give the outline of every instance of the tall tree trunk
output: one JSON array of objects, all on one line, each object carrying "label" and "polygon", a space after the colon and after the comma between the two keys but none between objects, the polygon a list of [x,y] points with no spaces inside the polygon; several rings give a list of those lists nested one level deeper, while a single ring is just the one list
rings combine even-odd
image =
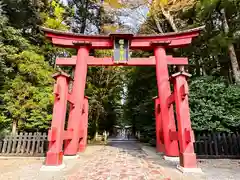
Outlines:
[{"label": "tall tree trunk", "polygon": [[202,75],[199,73],[201,72],[200,67],[199,59],[195,58],[194,57],[196,68],[196,75],[198,76]]},{"label": "tall tree trunk", "polygon": [[87,26],[87,20],[88,18],[87,13],[89,4],[89,0],[86,0],[84,7],[85,6],[84,8],[86,9],[82,12],[84,12],[84,17],[81,24],[80,33],[84,34]]},{"label": "tall tree trunk", "polygon": [[163,34],[164,33],[162,28],[159,22],[155,13],[153,13],[153,17],[156,25],[159,32],[159,33]]},{"label": "tall tree trunk", "polygon": [[98,123],[100,115],[99,111],[97,109],[97,113],[95,121],[95,132],[94,139],[96,142],[98,134],[98,129],[99,131],[98,126],[99,124]]},{"label": "tall tree trunk", "polygon": [[167,20],[172,28],[174,32],[178,32],[178,29],[175,23],[174,24],[174,20],[169,11],[166,11],[162,5],[160,5],[161,9],[162,12],[164,16]]},{"label": "tall tree trunk", "polygon": [[17,127],[18,121],[17,120],[13,120],[12,125],[12,134],[16,134],[17,132]]},{"label": "tall tree trunk", "polygon": [[233,80],[232,75],[231,65],[228,65],[228,70],[229,68],[228,73],[228,75],[230,84],[233,84]]},{"label": "tall tree trunk", "polygon": [[[236,56],[235,49],[233,43],[229,43],[228,47],[228,51],[232,67],[233,74],[235,81],[237,85],[240,85],[240,71],[238,61]],[[229,27],[226,16],[225,9],[221,9],[221,13],[223,29],[225,34],[228,35],[229,31]]]},{"label": "tall tree trunk", "polygon": [[200,56],[199,58],[200,70],[200,74],[203,76],[207,75],[206,70],[206,68],[203,60]]}]

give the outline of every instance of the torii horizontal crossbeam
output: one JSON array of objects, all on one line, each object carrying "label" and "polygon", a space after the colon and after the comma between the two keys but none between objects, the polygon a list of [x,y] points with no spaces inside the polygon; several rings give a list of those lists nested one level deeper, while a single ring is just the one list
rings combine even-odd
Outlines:
[{"label": "torii horizontal crossbeam", "polygon": [[[152,56],[148,58],[132,58],[125,62],[118,63],[114,62],[112,57],[106,58],[98,58],[91,56],[89,56],[87,60],[88,67],[89,66],[155,66],[156,64],[155,58],[156,57]],[[167,56],[167,60],[169,65],[187,65],[188,63],[188,58],[182,57],[178,58],[170,56]],[[58,58],[56,59],[56,63],[57,65],[66,66],[74,66],[76,63],[76,56],[72,56],[71,58]]]},{"label": "torii horizontal crossbeam", "polygon": [[80,43],[86,42],[91,45],[90,49],[112,49],[114,46],[113,37],[117,36],[122,38],[124,37],[129,40],[129,48],[133,50],[136,49],[147,50],[152,49],[152,42],[160,42],[169,41],[167,48],[175,48],[187,46],[191,43],[193,38],[198,36],[200,32],[204,27],[200,27],[176,33],[174,32],[170,33],[166,33],[159,35],[154,34],[150,35],[143,35],[125,34],[121,34],[97,35],[90,35],[78,34],[70,32],[65,32],[47,28],[41,27],[41,28],[45,33],[46,37],[48,37],[54,45],[65,47],[73,48],[77,48]]}]

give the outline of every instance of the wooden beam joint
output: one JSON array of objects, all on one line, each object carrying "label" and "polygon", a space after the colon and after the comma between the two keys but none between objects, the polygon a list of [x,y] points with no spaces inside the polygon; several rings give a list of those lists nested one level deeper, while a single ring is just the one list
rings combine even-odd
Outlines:
[{"label": "wooden beam joint", "polygon": [[187,143],[194,142],[195,142],[195,139],[193,130],[190,130],[186,128],[184,130],[185,139]]},{"label": "wooden beam joint", "polygon": [[72,139],[74,130],[72,129],[73,128],[69,129],[65,131],[64,132],[64,140],[68,140]]},{"label": "wooden beam joint", "polygon": [[58,101],[60,98],[60,88],[59,84],[54,84],[54,94]]},{"label": "wooden beam joint", "polygon": [[174,93],[173,93],[168,97],[167,102],[169,109],[170,107],[175,101]]},{"label": "wooden beam joint", "polygon": [[188,86],[186,83],[184,84],[180,87],[180,93],[183,100],[184,100],[187,95],[189,95],[189,91]]},{"label": "wooden beam joint", "polygon": [[67,98],[70,104],[71,103],[74,109],[75,105],[73,98],[74,99],[72,94],[69,93]]},{"label": "wooden beam joint", "polygon": [[178,132],[176,131],[172,131],[170,128],[169,132],[169,136],[171,141],[175,141],[176,140],[177,142],[178,138]]},{"label": "wooden beam joint", "polygon": [[160,138],[161,143],[164,144],[164,134],[162,128],[159,132]]},{"label": "wooden beam joint", "polygon": [[52,127],[48,132],[48,141],[51,141],[49,142],[53,141],[52,142],[55,141],[56,141],[56,136],[57,128],[56,127]]}]

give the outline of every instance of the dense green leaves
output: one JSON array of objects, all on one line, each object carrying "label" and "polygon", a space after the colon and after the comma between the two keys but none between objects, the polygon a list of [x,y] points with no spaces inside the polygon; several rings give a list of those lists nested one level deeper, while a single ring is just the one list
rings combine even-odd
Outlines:
[{"label": "dense green leaves", "polygon": [[210,77],[201,77],[203,78],[198,78],[192,81],[190,85],[191,94],[190,95],[191,119],[193,123],[193,128],[198,131],[235,131],[239,130],[240,126],[240,110],[240,102],[239,104],[240,96],[240,89],[237,87],[232,85],[227,87],[222,78]]},{"label": "dense green leaves", "polygon": [[99,33],[101,29],[102,19],[103,10],[101,6],[100,5],[98,0],[84,0],[80,1],[74,0],[67,0],[68,5],[71,9],[70,14],[71,12],[72,16],[70,19],[69,23],[73,32],[87,34],[94,34]]},{"label": "dense green leaves", "polygon": [[61,4],[54,0],[49,3],[49,7],[51,11],[50,15],[48,11],[44,11],[46,12],[42,13],[42,17],[46,20],[45,21],[43,25],[44,26],[53,29],[63,30],[67,30],[69,27],[63,22],[67,19],[65,19],[64,14],[66,13],[66,9],[65,11],[64,7],[61,7]]},{"label": "dense green leaves", "polygon": [[[117,118],[120,118],[120,114],[119,112],[121,108],[121,97],[123,90],[123,84],[124,72],[122,68],[116,67],[89,67],[88,72],[86,93],[89,98],[89,102],[90,106],[89,111],[89,115],[90,131],[92,136],[96,132],[102,132],[105,130],[112,131],[113,125],[117,123]],[[97,56],[102,56],[99,52]]]},{"label": "dense green leaves", "polygon": [[11,26],[8,26],[8,19],[1,13],[1,33],[0,31],[1,47],[0,56],[2,64],[2,68],[1,70],[4,76],[1,82],[1,113],[0,124],[2,124],[0,128],[6,127],[10,130],[11,125],[20,130],[43,130],[48,128],[51,119],[52,93],[52,89],[53,81],[51,77],[53,70],[45,60],[39,47],[32,45],[27,39],[22,36],[21,31]]}]

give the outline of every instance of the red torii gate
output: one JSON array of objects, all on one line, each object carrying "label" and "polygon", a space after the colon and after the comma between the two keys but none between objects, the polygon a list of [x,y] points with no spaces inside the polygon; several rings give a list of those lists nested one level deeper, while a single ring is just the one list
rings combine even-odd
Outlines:
[{"label": "red torii gate", "polygon": [[[77,49],[77,55],[70,58],[56,58],[56,64],[63,66],[75,66],[74,79],[65,73],[61,72],[54,75],[56,82],[54,89],[55,96],[51,128],[48,133],[49,149],[47,153],[45,165],[53,167],[62,165],[63,155],[69,156],[73,156],[82,151],[86,148],[88,119],[88,99],[84,95],[87,71],[87,66],[156,66],[156,70],[158,93],[158,97],[155,98],[156,136],[157,152],[161,152],[170,157],[180,157],[180,166],[181,170],[188,169],[192,170],[197,168],[197,163],[193,145],[194,139],[194,135],[191,126],[188,101],[188,85],[186,79],[190,75],[183,70],[182,66],[188,64],[188,58],[178,58],[166,55],[166,49],[183,47],[191,43],[193,38],[198,36],[203,27],[193,29],[177,33],[168,33],[161,35],[143,35],[121,34],[99,35],[85,35],[59,31],[46,28],[42,28],[46,36],[51,40],[53,44],[58,46]],[[113,58],[96,58],[88,55],[91,49],[112,49],[121,45],[116,45],[115,39],[124,39],[129,49],[134,50],[138,49],[145,50],[154,50],[154,56],[147,58],[131,58],[125,61],[120,61],[116,62]],[[180,73],[175,73],[169,78],[168,65],[180,65]],[[67,130],[64,130],[67,102],[70,102],[70,112],[68,121]],[[173,109],[173,103],[176,103],[176,109],[178,132],[176,128]],[[73,81],[72,92],[68,90],[69,81]],[[175,91],[171,94],[170,85],[172,81]]]}]

